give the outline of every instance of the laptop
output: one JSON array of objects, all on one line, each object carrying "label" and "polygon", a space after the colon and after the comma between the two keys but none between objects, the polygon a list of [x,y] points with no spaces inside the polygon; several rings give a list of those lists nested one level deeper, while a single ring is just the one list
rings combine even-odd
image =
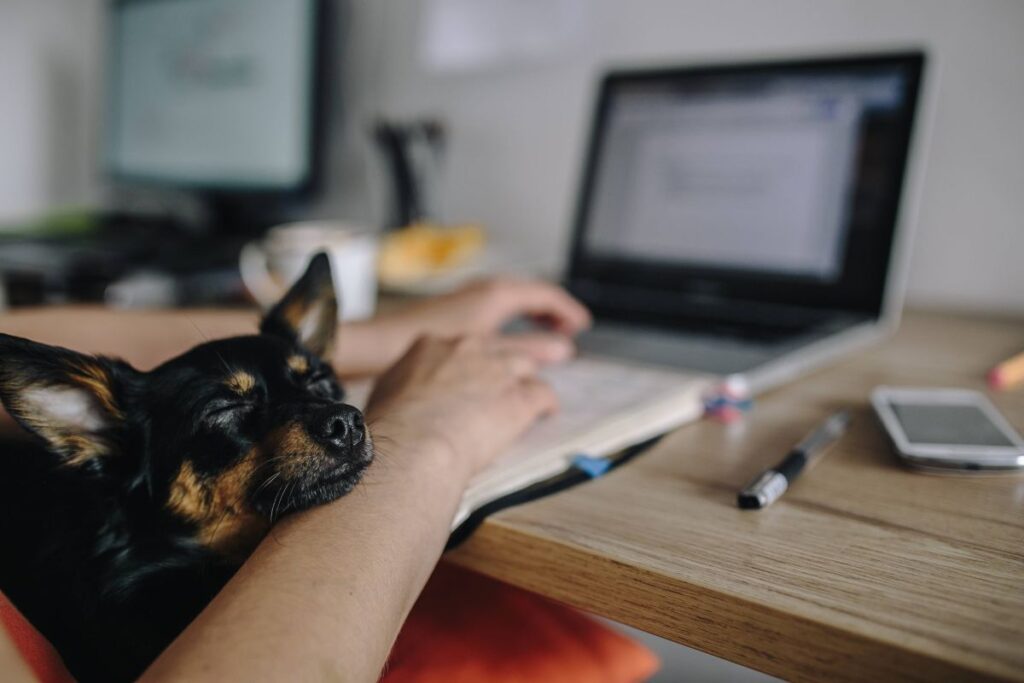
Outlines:
[{"label": "laptop", "polygon": [[903,279],[896,246],[905,209],[902,197],[925,57],[920,51],[877,55],[612,72],[600,84],[579,196],[565,285],[594,313],[595,325],[578,339],[583,366],[554,370],[549,376],[563,394],[584,396],[601,384],[600,369],[614,358],[741,382],[752,393],[765,391],[883,336],[898,324]]},{"label": "laptop", "polygon": [[470,483],[453,521],[454,539],[461,539],[489,512],[563,488],[571,469],[593,477],[630,456],[659,436],[700,417],[708,394],[725,379],[733,389],[762,392],[882,336],[897,323],[901,279],[896,251],[903,185],[924,58],[918,53],[610,73],[601,83],[581,188],[565,285],[594,313],[595,325],[579,337],[580,356],[542,372],[560,398],[561,411],[539,422]]}]

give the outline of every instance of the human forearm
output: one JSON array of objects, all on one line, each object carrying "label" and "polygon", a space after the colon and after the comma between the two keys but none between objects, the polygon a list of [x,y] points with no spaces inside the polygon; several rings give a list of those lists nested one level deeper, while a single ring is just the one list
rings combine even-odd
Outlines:
[{"label": "human forearm", "polygon": [[[444,296],[424,300],[380,315],[371,320],[341,323],[331,361],[339,375],[347,377],[378,375],[398,359],[419,336],[429,334],[448,337],[469,334],[494,335],[507,321],[518,316],[533,316],[546,322],[557,334],[531,334],[508,340],[508,348],[527,353],[542,362],[558,362],[571,355],[571,345],[563,335],[573,335],[589,323],[589,314],[581,305],[557,287],[530,280],[503,279],[481,282]],[[120,357],[145,370],[208,339],[255,333],[258,317],[256,310],[238,309],[206,309],[163,311],[126,311],[93,306],[71,306],[21,310],[0,315],[0,331],[80,351]]]},{"label": "human forearm", "polygon": [[296,515],[277,526],[233,579],[201,615],[156,662],[142,680],[329,680],[376,681],[400,626],[441,553],[455,509],[469,474],[451,458],[444,446],[423,443],[419,451],[392,458],[387,442],[378,444],[379,457],[354,493],[330,505]]},{"label": "human forearm", "polygon": [[[242,309],[209,309],[162,311],[128,311],[89,306],[70,306],[18,310],[0,316],[0,332],[87,352],[121,357],[140,368],[149,368],[208,339],[256,333],[258,317],[257,311]],[[389,318],[378,320],[342,323],[338,333],[338,341],[332,361],[340,375],[354,377],[378,374],[401,355],[416,333]]]},{"label": "human forearm", "polygon": [[386,315],[367,320],[342,323],[338,330],[336,346],[332,359],[332,364],[340,376],[350,378],[359,378],[379,375],[401,357],[418,335],[418,331],[403,321],[400,316]]},{"label": "human forearm", "polygon": [[38,680],[29,669],[13,642],[8,636],[1,622],[0,625],[0,679],[9,683],[34,683]]},{"label": "human forearm", "polygon": [[590,315],[582,305],[558,287],[535,280],[499,278],[475,283],[452,293],[411,303],[399,309],[388,311],[372,320],[345,324],[339,331],[335,365],[341,374],[351,376],[380,374],[398,360],[418,337],[425,335],[452,337],[464,335],[497,336],[505,324],[518,317],[534,318],[553,333],[536,333],[511,336],[504,339],[505,350],[524,353],[543,363],[560,362],[572,355],[572,345],[567,339],[589,325]]},{"label": "human forearm", "polygon": [[41,342],[70,348],[79,351],[121,357],[140,368],[147,369],[193,346],[209,339],[256,332],[257,312],[241,309],[206,309],[171,311],[127,311],[94,306],[64,306],[16,310],[0,315],[0,332],[24,337]]}]

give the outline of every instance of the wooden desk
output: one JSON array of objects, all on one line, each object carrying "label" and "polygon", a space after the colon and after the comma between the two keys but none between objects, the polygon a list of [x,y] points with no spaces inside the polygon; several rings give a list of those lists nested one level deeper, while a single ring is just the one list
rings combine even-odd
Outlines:
[{"label": "wooden desk", "polygon": [[[867,403],[868,391],[878,383],[979,387],[989,366],[1024,347],[1024,322],[913,313],[893,340],[762,398],[744,423],[728,426],[707,420],[681,429],[638,460],[600,480],[493,517],[449,559],[491,576],[764,672],[793,680],[1024,680],[1024,475],[992,477],[936,476],[911,472],[898,464]],[[803,476],[782,499],[764,511],[739,511],[735,505],[735,493],[750,478],[774,462],[827,413],[848,406],[856,413],[851,430],[817,468]],[[1024,432],[1024,388],[992,397],[1016,428]]]}]

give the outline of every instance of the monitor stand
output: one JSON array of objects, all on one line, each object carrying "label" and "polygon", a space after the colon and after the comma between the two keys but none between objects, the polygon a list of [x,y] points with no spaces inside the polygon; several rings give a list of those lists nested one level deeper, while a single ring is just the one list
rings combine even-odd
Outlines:
[{"label": "monitor stand", "polygon": [[218,235],[239,238],[257,238],[273,226],[293,220],[305,206],[304,198],[296,196],[264,193],[206,192],[197,195],[203,215],[200,221],[199,232],[212,236]]}]

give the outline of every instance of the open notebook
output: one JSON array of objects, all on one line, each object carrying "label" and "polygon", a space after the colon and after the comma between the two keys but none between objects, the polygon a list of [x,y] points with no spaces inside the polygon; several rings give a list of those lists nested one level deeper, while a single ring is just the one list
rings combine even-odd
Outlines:
[{"label": "open notebook", "polygon": [[[620,361],[582,357],[565,364],[547,369],[543,375],[553,386],[559,397],[561,408],[558,414],[541,420],[493,464],[474,478],[464,496],[452,524],[454,530],[476,510],[493,501],[565,472],[577,455],[607,456],[699,418],[703,411],[702,395],[712,381],[710,377]],[[369,385],[349,385],[349,402],[362,407],[369,392]]]}]

